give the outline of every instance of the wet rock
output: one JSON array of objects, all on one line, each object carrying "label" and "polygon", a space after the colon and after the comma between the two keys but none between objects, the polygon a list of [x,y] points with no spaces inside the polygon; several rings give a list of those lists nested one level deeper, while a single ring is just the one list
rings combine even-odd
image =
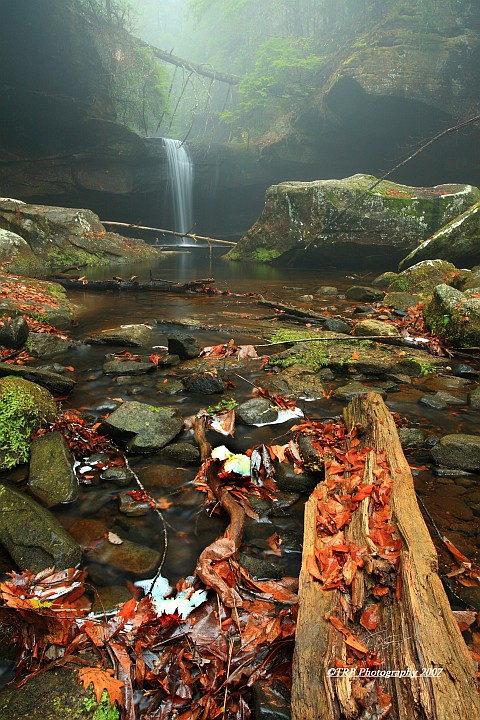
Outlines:
[{"label": "wet rock", "polygon": [[452,375],[459,378],[468,379],[474,379],[478,378],[479,374],[477,370],[468,365],[464,363],[457,363],[451,366]]},{"label": "wet rock", "polygon": [[[175,489],[189,482],[193,479],[195,472],[193,469],[187,473],[181,469],[175,468],[169,465],[163,465],[156,463],[155,465],[151,465],[143,468],[139,468],[139,474],[143,483],[149,490],[162,489]],[[197,495],[198,497],[198,491],[195,491]]]},{"label": "wet rock", "polygon": [[423,405],[431,408],[437,410],[443,410],[448,407],[448,403],[438,395],[440,394],[438,393],[431,395],[426,395],[419,398],[418,402]]},{"label": "wet rock", "polygon": [[167,339],[168,343],[168,352],[171,354],[178,355],[181,360],[185,360],[198,357],[201,349],[195,337],[180,333],[173,333],[168,335]]},{"label": "wet rock", "polygon": [[338,294],[338,290],[336,287],[330,286],[321,286],[316,290],[316,294],[328,295],[333,296]]},{"label": "wet rock", "polygon": [[277,492],[272,500],[267,498],[263,498],[253,495],[250,498],[250,502],[254,511],[261,517],[270,517],[283,516],[290,507],[298,501],[301,496],[298,492]]},{"label": "wet rock", "polygon": [[384,299],[383,303],[385,306],[394,308],[401,311],[406,312],[409,308],[417,305],[422,299],[422,295],[404,292],[387,292]]},{"label": "wet rock", "polygon": [[49,511],[22,493],[6,486],[0,485],[0,542],[8,551],[12,558],[21,569],[27,569],[36,573],[45,568],[53,566],[58,570],[77,566],[81,559],[81,552],[77,544]]},{"label": "wet rock", "polygon": [[186,442],[178,442],[167,445],[160,453],[161,457],[167,459],[186,464],[192,464],[197,463],[200,459],[200,453],[197,447],[190,443]]},{"label": "wet rock", "polygon": [[[296,474],[294,470],[293,464],[284,462],[275,462],[275,480],[279,489],[283,492],[305,493],[309,493],[315,488],[317,481],[314,477],[307,473]],[[300,447],[302,456],[305,460],[306,464],[309,464],[309,458],[304,455],[305,446]],[[315,462],[318,463],[319,456],[317,451],[315,457]]]},{"label": "wet rock", "polygon": [[27,345],[28,351],[34,356],[42,358],[65,352],[76,345],[74,341],[60,337],[54,334],[42,333],[37,333],[31,332],[28,338]]},{"label": "wet rock", "polygon": [[67,525],[68,531],[73,538],[78,542],[80,546],[88,546],[103,538],[109,532],[109,526],[101,520],[90,518],[80,518],[75,520]]},{"label": "wet rock", "polygon": [[183,383],[179,380],[170,378],[166,378],[161,381],[156,383],[156,388],[159,392],[170,395],[176,395],[184,392],[184,387]]},{"label": "wet rock", "polygon": [[[28,244],[21,236],[14,232],[1,228],[0,229],[0,264],[11,260],[16,257],[16,255],[20,253],[31,258],[33,255],[32,251]],[[10,348],[14,346],[6,346]]]},{"label": "wet rock", "polygon": [[436,394],[437,397],[445,402],[449,406],[462,406],[467,404],[467,399],[468,398],[454,395],[445,391],[438,391]]},{"label": "wet rock", "polygon": [[29,327],[26,321],[23,317],[19,316],[5,323],[0,329],[0,345],[10,349],[21,349],[25,344],[29,335]]},{"label": "wet rock", "polygon": [[312,400],[320,399],[323,395],[324,389],[324,385],[318,373],[306,366],[298,364],[286,369],[277,376],[267,382],[266,385],[269,390],[274,393],[289,397]]},{"label": "wet rock", "polygon": [[378,320],[372,319],[368,319],[358,322],[355,326],[355,335],[364,336],[372,335],[376,336],[400,338],[399,330],[392,324]]},{"label": "wet rock", "polygon": [[168,353],[161,357],[158,361],[158,367],[166,367],[164,368],[171,367],[177,365],[181,362],[179,355],[175,354]]},{"label": "wet rock", "polygon": [[330,331],[336,334],[350,334],[352,330],[352,326],[345,322],[344,321],[329,317],[325,320],[324,326],[325,330]]},{"label": "wet rock", "polygon": [[236,416],[238,421],[246,425],[252,425],[272,422],[276,420],[278,416],[278,408],[265,398],[254,398],[237,406],[235,410]]},{"label": "wet rock", "polygon": [[402,447],[407,448],[418,448],[423,447],[426,438],[426,434],[423,430],[416,428],[399,428],[398,433],[399,437]]},{"label": "wet rock", "polygon": [[156,572],[161,558],[160,552],[145,546],[134,543],[128,540],[124,540],[122,544],[116,545],[109,542],[105,541],[86,553],[88,561],[97,563],[109,566],[118,571],[130,574],[136,577],[147,577]]},{"label": "wet rock", "polygon": [[398,277],[398,273],[387,271],[376,277],[371,283],[372,287],[378,288],[385,289]]},{"label": "wet rock", "polygon": [[116,485],[123,486],[130,484],[134,478],[134,473],[130,468],[126,467],[109,467],[100,475],[100,479],[112,482]]},{"label": "wet rock", "polygon": [[284,573],[284,568],[280,562],[276,561],[267,561],[244,552],[240,552],[240,563],[250,574],[253,578],[258,580],[263,579],[279,579],[283,577]]},{"label": "wet rock", "polygon": [[122,585],[112,585],[114,586],[101,587],[97,588],[94,596],[94,600],[92,608],[92,612],[107,612],[116,609],[131,599],[132,595],[126,586]]},{"label": "wet rock", "polygon": [[131,325],[123,325],[117,328],[107,329],[88,336],[84,341],[90,344],[115,345],[126,347],[132,347],[151,346],[154,341],[154,333],[150,326],[143,324],[133,324]]},{"label": "wet rock", "polygon": [[161,449],[177,436],[183,428],[183,421],[173,408],[157,407],[134,401],[124,403],[103,421],[103,426],[111,436],[124,442],[128,450],[132,452],[144,453],[155,452]]},{"label": "wet rock", "polygon": [[439,284],[434,288],[431,300],[424,307],[424,316],[427,326],[438,337],[447,339],[459,347],[478,346],[480,342],[480,300],[469,295],[469,291],[463,293],[445,284]]},{"label": "wet rock", "polygon": [[324,381],[332,381],[336,378],[334,374],[330,368],[326,367],[327,368],[321,368],[318,372],[317,374],[320,379]]},{"label": "wet rock", "polygon": [[119,509],[122,514],[134,517],[148,514],[151,509],[149,502],[136,500],[132,496],[126,492],[120,492],[118,495],[120,505]]},{"label": "wet rock", "polygon": [[21,687],[9,686],[0,691],[0,719],[5,720],[99,720],[120,720],[120,712],[112,707],[108,698],[103,699],[98,703],[92,690],[85,691],[83,684],[78,682],[77,672],[71,669],[59,668],[32,676],[26,684]]},{"label": "wet rock", "polygon": [[443,283],[450,285],[457,279],[458,272],[455,266],[451,263],[438,259],[428,259],[413,265],[407,269],[404,269],[388,287],[388,292],[401,292],[427,294],[431,293],[436,286]]},{"label": "wet rock", "polygon": [[10,377],[0,378],[0,470],[11,468],[19,463],[27,461],[30,451],[30,437],[32,432],[39,429],[44,422],[52,422],[56,415],[56,405],[53,397],[48,390],[36,384],[20,378]]},{"label": "wet rock", "polygon": [[148,362],[140,361],[142,362],[114,360],[108,360],[103,366],[103,374],[110,375],[135,376],[153,372],[156,368],[155,364],[149,361]]},{"label": "wet rock", "polygon": [[387,394],[384,388],[367,386],[357,381],[353,381],[343,386],[336,388],[333,392],[333,397],[343,401],[349,401],[354,397],[374,391],[380,394],[385,399]]},{"label": "wet rock", "polygon": [[472,473],[469,473],[462,469],[450,468],[434,468],[433,472],[437,477],[442,478],[450,478],[454,479],[463,477],[471,475],[473,477]]},{"label": "wet rock", "polygon": [[378,289],[364,286],[351,286],[345,293],[345,297],[349,300],[364,302],[371,302],[383,300],[384,295],[383,291]]},{"label": "wet rock", "polygon": [[[35,320],[40,317],[44,321],[56,326],[70,324],[73,315],[74,307],[68,300],[65,290],[57,283],[44,281],[29,277],[9,275],[5,275],[0,272],[0,283],[8,283],[8,294],[0,297],[0,314],[10,316],[25,315]],[[0,216],[1,212],[1,198],[0,200]]]},{"label": "wet rock", "polygon": [[259,680],[253,684],[254,720],[291,720],[290,703],[290,695],[288,689],[280,682],[276,680],[272,682],[269,680]]},{"label": "wet rock", "polygon": [[183,378],[182,381],[183,386],[187,392],[202,394],[215,394],[224,392],[225,386],[222,380],[218,376],[216,369],[211,370],[213,371],[194,373]]},{"label": "wet rock", "polygon": [[480,202],[477,201],[463,213],[440,229],[417,247],[401,262],[400,267],[404,268],[421,260],[440,258],[456,264],[460,267],[464,266],[471,267],[480,261],[480,250],[478,242],[480,219]]},{"label": "wet rock", "polygon": [[480,469],[480,435],[452,434],[442,437],[439,442],[431,451],[434,460],[437,464],[459,469],[475,471]]},{"label": "wet rock", "polygon": [[473,390],[469,394],[468,398],[468,402],[470,409],[476,411],[480,410],[480,385]]},{"label": "wet rock", "polygon": [[313,301],[314,297],[310,294],[306,294],[299,297],[299,301],[305,302],[309,302]]},{"label": "wet rock", "polygon": [[58,432],[53,432],[36,438],[32,441],[28,485],[30,492],[42,502],[48,508],[64,503],[74,502],[79,496],[78,482],[73,468],[74,464],[74,459],[62,434]]},{"label": "wet rock", "polygon": [[53,372],[22,366],[0,362],[0,377],[11,376],[24,379],[37,384],[49,390],[54,394],[63,396],[69,394],[73,389],[75,385],[75,381],[70,378]]}]

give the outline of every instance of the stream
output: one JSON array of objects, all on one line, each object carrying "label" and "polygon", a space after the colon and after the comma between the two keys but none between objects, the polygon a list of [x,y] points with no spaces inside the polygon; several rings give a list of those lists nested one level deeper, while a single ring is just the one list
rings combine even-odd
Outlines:
[{"label": "stream", "polygon": [[[227,342],[233,337],[236,344],[263,344],[279,324],[268,319],[268,309],[257,306],[253,293],[299,306],[341,314],[351,313],[355,305],[345,300],[342,294],[352,284],[369,285],[374,276],[358,276],[314,270],[225,263],[220,258],[223,251],[185,246],[182,251],[168,252],[154,267],[137,265],[120,269],[123,277],[138,276],[141,281],[153,277],[176,281],[215,277],[215,286],[232,294],[219,295],[158,293],[154,292],[102,294],[87,291],[70,293],[70,300],[82,307],[70,335],[77,339],[100,330],[126,324],[149,323],[154,329],[156,346],[166,346],[166,333],[176,328],[195,336],[201,347]],[[150,493],[165,504],[163,512],[168,534],[168,546],[162,574],[172,582],[193,573],[199,553],[225,529],[224,518],[205,512],[204,495],[192,485],[199,464],[182,467],[152,455],[133,455],[128,462]],[[80,344],[64,355],[54,357],[55,362],[75,367],[76,387],[62,408],[76,408],[98,420],[121,401],[130,400],[175,407],[184,418],[197,413],[199,409],[218,402],[219,395],[205,397],[175,390],[175,368],[160,368],[152,374],[127,378],[110,378],[102,372],[105,355],[121,348]],[[426,448],[405,451],[414,475],[417,490],[440,531],[476,563],[480,546],[478,519],[480,508],[479,476],[466,473],[457,478],[439,476]],[[76,534],[87,544],[104,532],[112,532],[139,545],[163,552],[164,531],[157,515],[147,508],[136,516],[119,511],[118,493],[136,489],[135,484],[122,487],[103,481],[96,475],[82,484],[80,500],[55,511],[68,530],[75,524]],[[391,385],[386,402],[392,411],[408,418],[409,426],[425,430],[430,441],[452,432],[480,433],[480,417],[466,406],[467,392],[474,387],[474,380],[463,380],[453,388],[440,377],[414,378],[411,385]],[[245,542],[247,553],[277,565],[280,574],[298,575],[301,558],[304,496],[291,498],[293,504],[281,513],[247,523]],[[123,570],[88,562],[89,581],[96,588],[95,610],[129,599],[131,584],[139,577],[127,568]],[[261,427],[239,425],[234,439],[215,434],[212,442],[238,452],[262,444],[286,443],[292,422]],[[236,386],[229,391],[240,403],[252,397],[252,382],[263,386],[266,374],[260,361],[253,361],[246,380],[237,376],[232,368],[225,376]],[[309,418],[318,419],[339,416],[346,403],[327,397],[311,402],[299,401],[298,405]],[[443,388],[465,400],[463,404],[440,411],[418,403],[421,396]],[[452,563],[429,520],[425,517],[440,555],[442,573],[450,571]],[[338,296],[314,295],[314,301],[302,301],[301,296],[315,293],[319,286],[335,286]],[[275,532],[281,540],[282,556],[273,558],[266,540]],[[477,588],[461,588],[472,603],[480,610],[480,595]],[[98,268],[87,273],[89,279],[111,278],[112,273]],[[337,377],[329,383],[332,389],[356,377]],[[11,569],[10,558],[1,556],[0,571]],[[184,431],[179,440],[193,440],[192,431]],[[21,470],[12,471],[12,478],[18,481]],[[143,348],[143,356],[156,351]],[[41,359],[38,364],[44,366],[52,363]]]}]

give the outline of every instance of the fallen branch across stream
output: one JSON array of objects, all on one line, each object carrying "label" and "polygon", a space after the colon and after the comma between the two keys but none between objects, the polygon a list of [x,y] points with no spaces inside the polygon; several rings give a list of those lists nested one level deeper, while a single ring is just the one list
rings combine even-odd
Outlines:
[{"label": "fallen branch across stream", "polygon": [[101,220],[102,225],[108,225],[156,232],[182,238],[187,237],[195,241],[205,241],[209,243],[233,246],[237,244],[236,242],[223,240],[188,232],[184,233],[165,229],[156,228],[152,227],[113,221],[107,221]]},{"label": "fallen branch across stream", "polygon": [[136,280],[128,280],[118,279],[95,281],[89,281],[83,278],[79,279],[68,278],[61,276],[48,277],[49,281],[55,282],[70,290],[79,290],[97,292],[109,291],[118,292],[127,292],[150,291],[179,293],[191,291],[208,293],[217,292],[210,286],[216,282],[213,278],[194,280],[182,283],[159,279],[155,279],[145,282],[140,282]]}]

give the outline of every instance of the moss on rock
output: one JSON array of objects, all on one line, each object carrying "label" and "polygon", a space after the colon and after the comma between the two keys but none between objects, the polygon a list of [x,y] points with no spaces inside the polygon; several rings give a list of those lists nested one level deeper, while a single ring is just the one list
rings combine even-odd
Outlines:
[{"label": "moss on rock", "polygon": [[424,317],[427,325],[436,336],[449,340],[458,347],[478,346],[480,342],[480,300],[467,291],[463,293],[444,284],[440,284],[434,289],[431,300],[424,306]]}]

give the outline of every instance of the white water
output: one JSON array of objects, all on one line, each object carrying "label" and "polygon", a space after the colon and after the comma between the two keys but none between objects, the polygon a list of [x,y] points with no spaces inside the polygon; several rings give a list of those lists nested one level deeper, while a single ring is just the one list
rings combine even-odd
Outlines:
[{"label": "white water", "polygon": [[179,140],[165,138],[163,139],[166,151],[168,164],[168,180],[171,203],[172,203],[174,220],[174,230],[177,232],[186,233],[191,231],[193,226],[193,203],[192,199],[193,189],[193,164],[188,150],[188,146],[184,144]]}]

